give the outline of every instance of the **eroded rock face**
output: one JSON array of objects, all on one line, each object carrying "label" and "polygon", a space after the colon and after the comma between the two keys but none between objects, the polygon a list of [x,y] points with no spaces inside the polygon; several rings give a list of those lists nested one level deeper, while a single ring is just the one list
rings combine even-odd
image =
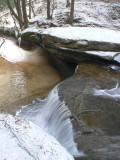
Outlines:
[{"label": "eroded rock face", "polygon": [[33,44],[41,45],[50,53],[49,55],[53,60],[56,65],[60,70],[64,76],[65,77],[67,77],[73,74],[71,71],[71,65],[67,64],[72,62],[73,68],[72,68],[74,71],[74,65],[75,65],[82,61],[90,61],[94,62],[99,63],[104,61],[108,63],[110,62],[120,64],[120,41],[119,43],[120,35],[120,31],[116,31],[112,30],[99,28],[85,27],[52,27],[54,28],[45,29],[39,30],[41,29],[31,29],[29,28],[23,31],[21,35],[22,39],[23,40],[29,42]]},{"label": "eroded rock face", "polygon": [[8,115],[0,114],[0,159],[3,160],[50,160],[73,160],[74,158],[61,146],[57,140],[50,135],[48,134],[39,127],[34,124],[31,122],[21,118],[10,116],[12,115]]},{"label": "eroded rock face", "polygon": [[77,140],[78,145],[81,150],[85,151],[86,156],[79,159],[82,160],[89,160],[87,159],[96,160],[111,160],[120,159],[120,115],[120,71],[114,71],[110,69],[97,65],[93,64],[81,63],[79,66],[77,71],[75,75],[69,78],[63,82],[59,85],[59,93],[60,99],[65,101],[73,115],[73,119],[74,119],[73,123],[75,128],[83,133]]}]

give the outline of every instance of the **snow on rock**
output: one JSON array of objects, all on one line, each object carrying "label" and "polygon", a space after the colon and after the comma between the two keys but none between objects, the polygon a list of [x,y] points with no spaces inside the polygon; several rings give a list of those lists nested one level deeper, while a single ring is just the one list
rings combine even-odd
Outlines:
[{"label": "snow on rock", "polygon": [[25,160],[72,160],[74,159],[59,143],[55,138],[48,134],[39,127],[33,123],[29,121],[22,119],[23,118],[14,117],[11,115],[0,114],[0,160]]},{"label": "snow on rock", "polygon": [[[100,28],[86,27],[53,27],[43,31],[42,36],[42,42],[45,47],[52,52],[53,52],[52,48],[53,49],[55,50],[55,54],[57,54],[57,50],[62,57],[62,58],[69,57],[70,59],[70,54],[72,54],[72,59],[76,60],[76,56],[81,62],[81,57],[88,55],[87,58],[89,57],[90,58],[95,57],[110,60],[116,61],[116,62],[120,63],[120,31],[118,31],[107,29]],[[64,52],[64,53],[61,52],[65,51]],[[51,54],[54,55],[54,53]]]},{"label": "snow on rock", "polygon": [[21,35],[22,33],[22,35],[26,33],[37,33],[35,34],[41,33],[41,29],[33,28],[34,27],[30,28],[32,27],[28,28],[22,31]]},{"label": "snow on rock", "polygon": [[107,51],[109,52],[105,51],[104,52],[102,51],[87,51],[84,53],[92,55],[99,56],[107,60],[113,60],[119,63],[120,63],[120,52],[111,52]]},{"label": "snow on rock", "polygon": [[81,40],[94,41],[98,41],[112,43],[116,43],[120,44],[120,31],[111,30],[107,29],[98,28],[86,27],[57,27],[55,28],[51,28],[47,29],[42,33],[45,34],[49,34],[49,35],[63,39],[74,40],[76,41]]},{"label": "snow on rock", "polygon": [[[76,56],[73,52],[77,52],[77,62],[78,64],[78,59],[79,57],[81,62],[81,57],[88,55],[88,57],[95,57],[99,58],[99,57],[106,60],[111,60],[120,63],[120,31],[113,30],[100,28],[88,27],[51,27],[51,28],[39,30],[40,29],[30,29],[30,28],[22,32],[22,38],[25,39],[27,38],[27,41],[44,46],[53,55],[57,53],[58,55],[58,50],[60,51],[59,55],[61,55],[64,59],[66,56],[70,58],[70,57],[69,53],[72,52],[72,58],[74,57],[75,62],[76,60]],[[65,53],[62,52],[65,51]]]}]

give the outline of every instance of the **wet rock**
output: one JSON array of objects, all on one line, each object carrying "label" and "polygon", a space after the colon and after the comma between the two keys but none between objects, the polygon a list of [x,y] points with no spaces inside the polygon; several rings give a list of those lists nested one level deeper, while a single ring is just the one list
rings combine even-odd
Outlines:
[{"label": "wet rock", "polygon": [[80,63],[77,71],[75,75],[69,78],[63,82],[59,85],[59,95],[60,99],[65,101],[66,104],[69,108],[72,113],[72,117],[75,130],[82,132],[82,135],[77,138],[76,140],[78,144],[79,148],[85,152],[86,156],[77,159],[84,160],[111,160],[120,159],[120,115],[120,71],[115,71],[105,67],[100,67],[102,66],[94,64]]},{"label": "wet rock", "polygon": [[40,45],[41,43],[41,34],[42,30],[34,28],[29,28],[25,29],[23,32],[22,30],[21,36],[22,40],[26,42],[30,43],[34,45]]},{"label": "wet rock", "polygon": [[8,115],[0,114],[0,159],[3,160],[17,160],[15,159],[28,160],[51,160],[49,159],[58,160],[73,160],[74,158],[61,146],[57,140],[50,135],[48,134],[39,127],[37,126],[33,123],[24,119],[11,116],[12,115]]}]

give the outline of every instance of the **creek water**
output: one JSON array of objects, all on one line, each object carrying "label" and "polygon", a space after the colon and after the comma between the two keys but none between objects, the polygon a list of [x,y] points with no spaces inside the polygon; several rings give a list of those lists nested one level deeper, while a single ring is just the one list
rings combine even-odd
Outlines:
[{"label": "creek water", "polygon": [[60,74],[57,71],[52,65],[49,60],[47,56],[45,51],[43,49],[39,47],[31,46],[26,45],[21,48],[16,45],[17,41],[13,38],[4,37],[0,37],[0,112],[14,114],[19,107],[30,103],[38,98],[40,98],[44,96],[50,91],[53,86],[59,82],[60,82],[61,78]]},{"label": "creek water", "polygon": [[15,115],[28,119],[33,122],[52,135],[69,151],[72,155],[77,156],[83,155],[83,153],[78,151],[76,144],[74,140],[76,133],[74,133],[73,127],[70,118],[71,114],[65,103],[60,101],[59,99],[57,86],[51,91],[47,98],[41,100],[40,98],[46,95],[51,89],[54,86],[61,81],[61,76],[57,71],[51,64],[45,52],[42,48],[36,47],[24,46],[26,47],[21,48],[16,45],[16,40],[2,37],[0,39],[0,56],[1,54],[0,61],[0,112],[8,113],[13,114],[18,113]]}]

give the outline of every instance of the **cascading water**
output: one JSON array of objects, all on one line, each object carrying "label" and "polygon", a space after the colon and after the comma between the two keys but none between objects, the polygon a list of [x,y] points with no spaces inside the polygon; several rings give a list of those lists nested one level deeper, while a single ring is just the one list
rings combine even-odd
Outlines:
[{"label": "cascading water", "polygon": [[83,153],[78,151],[77,148],[75,141],[74,143],[74,138],[75,134],[73,130],[72,124],[70,118],[71,114],[64,102],[60,102],[58,94],[58,87],[56,86],[51,92],[45,100],[39,100],[31,104],[24,107],[18,112],[17,111],[17,116],[23,117],[30,120],[55,137],[71,154],[76,157],[83,155]]}]

